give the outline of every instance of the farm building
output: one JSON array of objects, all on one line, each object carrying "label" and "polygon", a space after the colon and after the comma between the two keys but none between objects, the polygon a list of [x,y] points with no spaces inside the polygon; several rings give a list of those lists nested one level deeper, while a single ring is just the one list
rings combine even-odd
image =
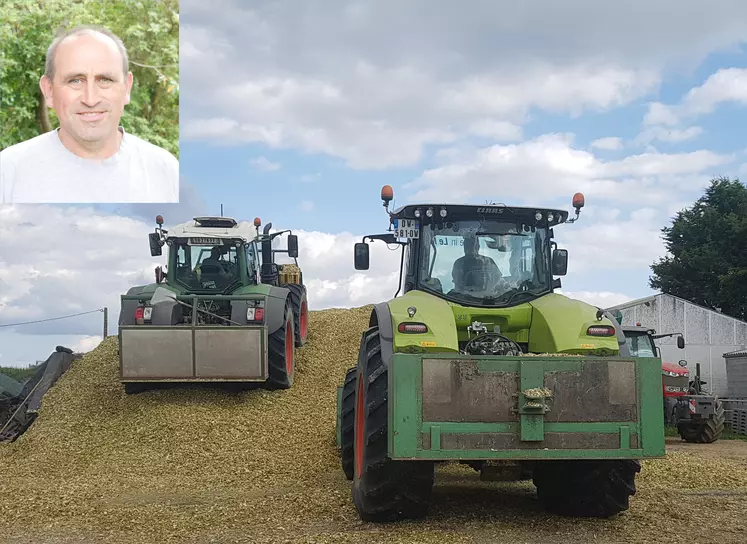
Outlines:
[{"label": "farm building", "polygon": [[692,376],[695,370],[695,363],[701,363],[701,378],[707,382],[705,388],[720,396],[727,396],[727,378],[724,354],[747,349],[747,323],[671,295],[658,294],[611,307],[609,310],[620,310],[623,316],[622,325],[634,325],[639,322],[641,326],[653,328],[658,333],[682,333],[687,346],[681,350],[676,347],[676,336],[655,340],[661,351],[663,361],[676,362],[681,359],[686,359]]}]

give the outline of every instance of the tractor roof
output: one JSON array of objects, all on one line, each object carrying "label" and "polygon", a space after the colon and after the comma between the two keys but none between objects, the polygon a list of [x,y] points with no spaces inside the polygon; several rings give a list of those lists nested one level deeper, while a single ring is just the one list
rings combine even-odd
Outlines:
[{"label": "tractor roof", "polygon": [[415,210],[420,209],[422,214],[429,208],[433,209],[436,219],[442,208],[447,210],[446,221],[450,217],[457,217],[463,219],[471,217],[494,218],[498,219],[505,218],[509,220],[521,219],[528,220],[533,220],[536,213],[541,212],[544,217],[551,213],[554,217],[552,224],[564,223],[568,216],[568,212],[564,210],[540,207],[527,207],[507,206],[500,204],[482,204],[478,205],[460,204],[452,204],[425,203],[402,206],[392,212],[394,217],[399,218],[416,219]]},{"label": "tractor roof", "polygon": [[622,328],[623,332],[632,332],[636,333],[645,334],[651,332],[651,334],[655,334],[655,330],[649,327],[637,326],[623,326]]},{"label": "tractor roof", "polygon": [[175,226],[167,230],[166,238],[182,238],[199,237],[225,239],[241,239],[245,241],[250,241],[256,238],[256,227],[250,222],[245,221],[237,222],[235,219],[226,217],[197,217],[192,220]]}]

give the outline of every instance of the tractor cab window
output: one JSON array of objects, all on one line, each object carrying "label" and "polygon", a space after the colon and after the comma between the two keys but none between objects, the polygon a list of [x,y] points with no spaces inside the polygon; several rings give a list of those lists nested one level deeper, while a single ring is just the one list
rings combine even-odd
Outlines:
[{"label": "tractor cab window", "polygon": [[258,275],[260,267],[260,265],[256,247],[252,242],[246,246],[247,269],[250,280],[255,283],[259,283]]},{"label": "tractor cab window", "polygon": [[179,244],[176,248],[176,277],[178,281],[193,290],[214,291],[222,291],[232,284],[239,280],[238,249],[234,246],[221,245],[213,246]]},{"label": "tractor cab window", "polygon": [[550,289],[549,252],[546,230],[537,229],[533,232],[529,227],[519,223],[494,220],[467,220],[424,226],[420,241],[420,258],[419,281],[422,288],[440,293],[456,302],[500,306],[518,304],[542,295]]},{"label": "tractor cab window", "polygon": [[648,335],[644,334],[640,334],[636,335],[632,335],[626,336],[626,343],[631,357],[656,357],[656,355],[652,341]]}]

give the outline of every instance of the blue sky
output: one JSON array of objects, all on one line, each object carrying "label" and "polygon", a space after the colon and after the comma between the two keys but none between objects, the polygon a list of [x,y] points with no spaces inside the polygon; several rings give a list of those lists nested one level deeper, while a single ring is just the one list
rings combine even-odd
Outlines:
[{"label": "blue sky", "polygon": [[[570,253],[569,274],[563,278],[563,292],[604,307],[648,295],[649,265],[665,253],[659,234],[675,212],[698,198],[711,177],[747,175],[747,2],[724,0],[704,8],[694,0],[633,1],[612,5],[573,0],[562,5],[546,0],[525,4],[479,0],[462,7],[447,3],[436,13],[426,1],[335,2],[331,0],[291,3],[182,0],[180,62],[181,203],[169,205],[51,207],[22,207],[0,214],[0,229],[14,235],[0,238],[0,323],[47,318],[109,306],[111,334],[115,334],[121,292],[152,280],[154,267],[163,261],[149,256],[147,237],[157,213],[165,215],[167,226],[201,214],[218,214],[223,203],[226,215],[248,220],[258,216],[278,229],[292,229],[300,234],[301,257],[312,309],[357,306],[390,298],[396,289],[398,256],[372,246],[372,269],[361,275],[353,269],[352,245],[361,235],[383,231],[388,225],[378,194],[383,183],[392,185],[399,206],[413,198],[481,203],[489,199],[507,204],[570,207],[573,192],[584,191],[587,204],[578,223],[557,229],[556,238]],[[0,331],[0,365],[21,364],[47,357],[58,343],[88,350],[100,340],[101,318],[96,314],[60,322]],[[602,147],[591,144],[601,138],[619,138]],[[42,243],[46,251],[31,252],[26,248]]]}]

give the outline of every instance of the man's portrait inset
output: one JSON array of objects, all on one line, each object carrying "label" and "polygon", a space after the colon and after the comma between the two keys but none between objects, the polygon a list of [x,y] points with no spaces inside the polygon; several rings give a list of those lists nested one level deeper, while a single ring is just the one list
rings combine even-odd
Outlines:
[{"label": "man's portrait inset", "polygon": [[47,203],[158,203],[179,202],[179,162],[172,153],[129,132],[120,123],[125,109],[130,102],[133,84],[137,84],[130,69],[127,50],[121,39],[105,28],[96,26],[78,26],[59,35],[49,44],[44,69],[39,84],[46,106],[53,109],[59,122],[59,127],[8,147],[0,152],[0,204]]}]

